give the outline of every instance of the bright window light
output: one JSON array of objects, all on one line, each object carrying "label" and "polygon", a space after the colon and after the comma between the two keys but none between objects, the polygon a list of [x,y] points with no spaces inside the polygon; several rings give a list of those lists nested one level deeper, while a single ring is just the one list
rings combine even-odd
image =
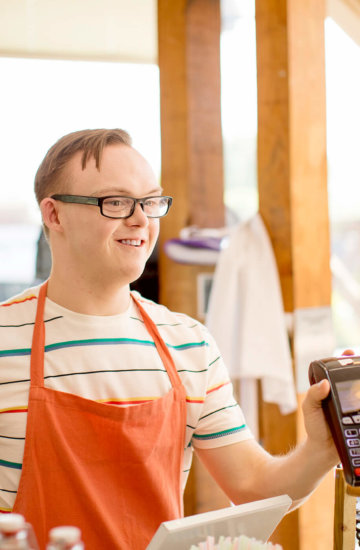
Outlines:
[{"label": "bright window light", "polygon": [[337,347],[340,353],[346,348],[350,348],[360,353],[359,341],[360,337],[360,189],[359,181],[360,163],[358,151],[359,145],[360,110],[359,106],[360,88],[360,47],[329,17],[325,22],[326,68],[327,123],[328,180],[331,241],[331,265],[333,277],[332,298],[332,307]]},{"label": "bright window light", "polygon": [[133,144],[149,161],[158,177],[160,177],[160,114],[159,71],[156,65],[13,58],[0,58],[1,84],[0,116],[1,124],[0,142],[2,177],[0,211],[0,283],[19,281],[27,283],[34,279],[36,241],[40,230],[40,216],[34,196],[33,185],[35,173],[48,148],[65,133],[88,128],[121,128],[127,130],[133,138]]}]

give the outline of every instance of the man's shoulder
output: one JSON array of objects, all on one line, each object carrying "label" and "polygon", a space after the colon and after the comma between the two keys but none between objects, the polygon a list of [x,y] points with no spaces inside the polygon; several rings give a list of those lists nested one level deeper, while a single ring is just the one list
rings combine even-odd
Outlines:
[{"label": "man's shoulder", "polygon": [[26,316],[28,313],[33,312],[36,308],[37,300],[40,286],[35,286],[26,289],[19,293],[6,299],[5,301],[0,302],[0,319],[14,318]]},{"label": "man's shoulder", "polygon": [[205,330],[204,325],[196,319],[184,313],[173,311],[165,306],[148,299],[142,296],[136,291],[132,291],[132,293],[149,315],[156,325],[185,327],[183,328]]}]

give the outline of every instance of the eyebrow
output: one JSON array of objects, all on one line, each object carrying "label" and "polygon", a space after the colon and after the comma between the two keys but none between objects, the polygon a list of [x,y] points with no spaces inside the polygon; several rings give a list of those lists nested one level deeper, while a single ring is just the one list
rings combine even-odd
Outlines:
[{"label": "eyebrow", "polygon": [[[109,188],[107,189],[103,189],[93,193],[89,196],[97,196],[100,194],[104,196],[111,194],[110,195],[110,196],[114,195],[125,196],[131,196],[127,190],[116,188]],[[155,194],[161,194],[164,190],[160,187],[155,187],[144,196],[152,196]]]}]

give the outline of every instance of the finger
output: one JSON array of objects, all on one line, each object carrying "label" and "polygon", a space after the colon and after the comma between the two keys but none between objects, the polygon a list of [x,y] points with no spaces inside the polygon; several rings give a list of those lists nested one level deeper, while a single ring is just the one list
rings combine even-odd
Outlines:
[{"label": "finger", "polygon": [[310,407],[313,408],[317,408],[321,407],[321,401],[326,398],[329,393],[330,389],[330,384],[328,380],[324,379],[322,381],[311,386],[308,391],[306,397],[304,401],[304,407],[306,408]]},{"label": "finger", "polygon": [[326,398],[329,393],[330,389],[330,384],[328,380],[325,379],[323,380],[317,384],[315,384],[316,392],[314,398],[321,401]]}]

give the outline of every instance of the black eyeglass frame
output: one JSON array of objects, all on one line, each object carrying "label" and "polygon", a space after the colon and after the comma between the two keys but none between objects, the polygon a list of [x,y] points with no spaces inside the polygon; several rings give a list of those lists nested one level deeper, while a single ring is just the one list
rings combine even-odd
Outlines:
[{"label": "black eyeglass frame", "polygon": [[[127,196],[113,195],[101,197],[95,197],[74,195],[58,194],[53,194],[50,198],[63,202],[68,203],[82,204],[98,206],[100,208],[100,212],[102,216],[113,219],[126,219],[132,216],[135,210],[137,204],[139,204],[148,218],[160,218],[166,216],[172,203],[172,197],[168,196],[152,196],[140,198],[136,198]],[[103,202],[108,198],[130,199],[133,201],[133,205],[129,214],[125,216],[110,216],[103,213]],[[144,202],[156,198],[167,199],[167,209],[165,213],[159,216],[152,216],[147,214],[144,210]]]}]

